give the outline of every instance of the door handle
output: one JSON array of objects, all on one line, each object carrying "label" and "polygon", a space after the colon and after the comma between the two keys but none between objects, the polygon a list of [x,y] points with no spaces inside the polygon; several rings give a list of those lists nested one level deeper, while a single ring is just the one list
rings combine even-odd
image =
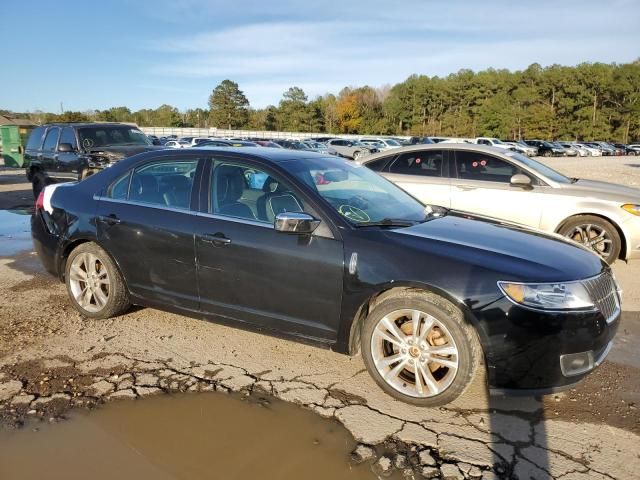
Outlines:
[{"label": "door handle", "polygon": [[459,185],[454,185],[454,187],[460,190],[464,191],[468,191],[477,189],[478,187],[469,186]]},{"label": "door handle", "polygon": [[227,238],[221,233],[217,233],[212,235],[208,234],[205,234],[201,236],[202,241],[206,243],[210,243],[215,245],[222,246],[230,244],[232,241],[231,239]]},{"label": "door handle", "polygon": [[101,221],[110,225],[120,224],[121,220],[114,214],[109,214],[111,215],[104,216],[100,216],[97,218]]}]

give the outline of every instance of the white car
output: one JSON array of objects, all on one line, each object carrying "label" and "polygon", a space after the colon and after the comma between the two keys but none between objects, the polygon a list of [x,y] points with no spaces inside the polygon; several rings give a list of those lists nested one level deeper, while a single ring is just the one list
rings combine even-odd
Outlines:
[{"label": "white car", "polygon": [[163,147],[168,148],[175,148],[173,149],[185,148],[186,145],[179,142],[180,141],[174,140],[169,140],[171,141],[167,141],[163,146]]},{"label": "white car", "polygon": [[496,138],[488,137],[479,137],[473,140],[475,144],[488,146],[505,150],[516,150],[512,145],[507,144]]},{"label": "white car", "polygon": [[[640,258],[640,189],[609,183],[566,177],[540,162],[516,152],[476,145],[439,143],[434,145],[417,145],[390,152],[381,152],[355,161],[379,173],[405,190],[426,205],[438,206],[507,221],[551,233],[556,233],[580,243],[611,264],[618,258],[627,259]],[[509,245],[496,245],[496,262],[509,253]]]},{"label": "white car", "polygon": [[575,146],[582,149],[586,150],[590,156],[602,156],[602,151],[599,149],[586,145],[582,143],[574,143]]},{"label": "white car", "polygon": [[391,139],[379,138],[363,138],[359,141],[367,145],[371,145],[377,148],[381,151],[384,151],[402,147],[400,143],[395,140]]}]

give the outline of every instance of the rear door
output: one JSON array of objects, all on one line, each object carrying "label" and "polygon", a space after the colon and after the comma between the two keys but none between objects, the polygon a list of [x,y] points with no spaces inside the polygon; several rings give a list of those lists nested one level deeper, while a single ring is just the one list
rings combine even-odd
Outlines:
[{"label": "rear door", "polygon": [[53,178],[57,178],[56,163],[58,158],[57,147],[59,137],[61,128],[57,127],[49,127],[45,136],[42,152],[41,163],[43,169],[47,175]]},{"label": "rear door", "polygon": [[257,164],[249,160],[219,156],[211,160],[209,179],[202,182],[204,194],[201,198],[201,211],[196,229],[196,250],[202,311],[284,332],[330,342],[336,339],[340,316],[344,266],[343,242],[334,236],[324,220],[312,236],[302,236],[274,231],[274,215],[287,211],[304,211],[318,218],[322,218],[295,186],[261,163]]},{"label": "rear door", "polygon": [[115,258],[133,295],[154,303],[197,311],[199,302],[194,254],[194,233],[197,217],[191,208],[196,182],[202,164],[195,155],[177,155],[149,161],[124,174],[111,184],[98,203],[98,236],[100,244]]},{"label": "rear door", "polygon": [[[453,176],[451,188],[451,208],[468,212],[475,213],[539,228],[545,199],[544,194],[551,188],[541,184],[537,179],[527,172],[522,171],[519,167],[501,158],[482,152],[457,150],[451,163],[453,172]],[[532,189],[525,189],[510,185],[511,176],[519,173],[523,173],[532,178]]]},{"label": "rear door", "polygon": [[449,208],[451,203],[451,182],[449,177],[448,150],[425,150],[402,153],[383,169],[383,175],[395,183],[425,204],[436,205]]}]

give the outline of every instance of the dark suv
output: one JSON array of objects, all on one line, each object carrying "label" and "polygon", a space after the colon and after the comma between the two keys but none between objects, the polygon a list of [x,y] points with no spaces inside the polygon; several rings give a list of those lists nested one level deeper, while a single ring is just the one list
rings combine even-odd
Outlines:
[{"label": "dark suv", "polygon": [[54,182],[81,180],[98,170],[109,166],[114,162],[137,153],[156,148],[148,137],[135,126],[117,123],[59,123],[45,125],[35,128],[30,135],[25,150],[25,159],[27,163],[26,175],[33,187],[33,192],[36,197],[45,186]]}]

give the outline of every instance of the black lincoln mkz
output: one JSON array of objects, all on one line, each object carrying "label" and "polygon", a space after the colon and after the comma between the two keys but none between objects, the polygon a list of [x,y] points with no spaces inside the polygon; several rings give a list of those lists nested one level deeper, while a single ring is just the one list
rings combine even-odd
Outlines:
[{"label": "black lincoln mkz", "polygon": [[464,391],[484,363],[491,389],[545,391],[574,384],[605,359],[621,316],[619,292],[609,267],[593,254],[568,241],[459,212],[427,207],[369,169],[339,158],[314,153],[260,148],[196,148],[184,150],[147,152],[125,159],[78,183],[51,185],[40,194],[32,221],[33,239],[45,268],[65,282],[73,304],[85,317],[104,318],[121,314],[133,303],[232,323],[312,341],[350,355],[361,352],[367,368],[380,387],[393,397],[422,406],[448,403]]}]

